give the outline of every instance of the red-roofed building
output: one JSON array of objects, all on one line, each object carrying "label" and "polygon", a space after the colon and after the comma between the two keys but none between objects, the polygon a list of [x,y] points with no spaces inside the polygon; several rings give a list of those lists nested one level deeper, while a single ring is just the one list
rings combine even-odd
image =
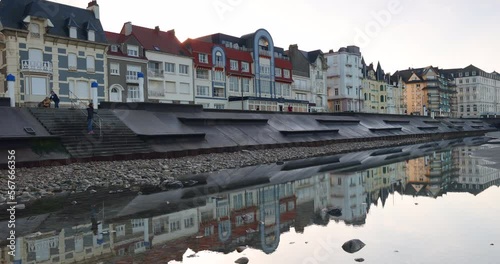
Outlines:
[{"label": "red-roofed building", "polygon": [[292,99],[291,87],[292,81],[292,64],[282,48],[275,47],[271,35],[264,29],[259,29],[254,33],[238,37],[231,36],[219,33],[198,38],[188,40],[183,44],[192,54],[196,69],[195,88],[195,94],[196,102],[210,108],[252,110],[275,111],[286,109],[290,104],[295,109],[303,109],[307,112],[309,101]]},{"label": "red-roofed building", "polygon": [[[105,32],[106,36],[110,45],[107,52],[107,58],[109,93],[109,101],[114,102],[135,102],[142,101],[140,97],[140,90],[138,76],[138,72],[145,73],[147,70],[148,61],[144,54],[144,49],[134,35],[127,35],[119,33]],[[147,101],[147,81],[144,81],[144,87],[142,92],[144,95],[144,101]]]},{"label": "red-roofed building", "polygon": [[162,31],[157,27],[153,28],[147,28],[134,25],[130,22],[126,22],[122,28],[121,33],[126,36],[134,36],[143,49],[144,53],[138,55],[148,57],[147,84],[147,97],[149,101],[167,103],[173,103],[190,104],[194,103],[193,84],[193,60],[189,52],[183,46],[176,36],[174,30]]}]

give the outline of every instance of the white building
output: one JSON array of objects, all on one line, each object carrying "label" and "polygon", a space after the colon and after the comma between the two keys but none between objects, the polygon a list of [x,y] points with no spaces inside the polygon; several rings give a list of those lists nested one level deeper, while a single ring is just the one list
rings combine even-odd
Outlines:
[{"label": "white building", "polygon": [[289,45],[289,49],[286,53],[290,58],[293,67],[292,74],[293,81],[292,90],[293,95],[296,100],[304,100],[309,101],[309,106],[308,111],[313,112],[324,112],[328,111],[326,80],[326,71],[327,67],[325,58],[323,53],[321,50],[317,50],[309,52],[299,50],[297,45]]},{"label": "white building", "polygon": [[362,76],[361,53],[359,47],[353,46],[349,46],[345,48],[340,48],[338,52],[334,52],[331,50],[325,55],[328,67],[327,72],[328,103],[331,111],[335,112],[356,111],[362,107],[362,101],[363,99],[360,93],[360,89],[362,88]]},{"label": "white building", "polygon": [[[175,35],[175,30],[161,31],[158,26],[153,29],[136,26],[131,24],[131,22],[126,22],[123,27],[121,33],[126,36],[133,35],[141,44],[145,51],[145,55],[148,59],[148,72],[147,85],[148,89],[147,94],[148,101],[157,101],[163,103],[174,103],[187,104],[194,103],[193,82],[193,63],[192,58],[188,51],[184,49],[180,42]],[[139,69],[127,69],[127,71],[133,71]]]}]

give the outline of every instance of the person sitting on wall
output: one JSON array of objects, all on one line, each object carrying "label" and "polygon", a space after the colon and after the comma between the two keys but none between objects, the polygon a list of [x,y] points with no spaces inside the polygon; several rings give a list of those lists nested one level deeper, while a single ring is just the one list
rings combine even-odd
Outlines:
[{"label": "person sitting on wall", "polygon": [[49,97],[46,97],[42,102],[43,107],[46,108],[50,108],[51,101]]}]

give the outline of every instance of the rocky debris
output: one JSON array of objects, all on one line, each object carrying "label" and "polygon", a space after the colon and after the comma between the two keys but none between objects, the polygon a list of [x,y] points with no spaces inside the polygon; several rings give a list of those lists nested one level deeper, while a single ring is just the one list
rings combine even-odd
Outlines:
[{"label": "rocky debris", "polygon": [[245,246],[240,246],[236,248],[236,251],[239,253],[243,252],[246,248]]},{"label": "rocky debris", "polygon": [[343,250],[349,253],[353,253],[357,252],[362,249],[365,245],[361,240],[357,239],[353,239],[346,242],[342,245]]},{"label": "rocky debris", "polygon": [[364,262],[364,258],[356,258],[355,261],[358,262]]},{"label": "rocky debris", "polygon": [[245,264],[249,263],[249,259],[246,257],[242,257],[238,259],[234,262],[240,264]]},{"label": "rocky debris", "polygon": [[[246,150],[230,153],[216,153],[170,159],[159,159],[116,161],[105,161],[82,163],[76,163],[53,167],[16,168],[16,183],[17,199],[21,202],[25,202],[66,191],[71,192],[85,192],[103,188],[124,189],[146,193],[192,186],[202,183],[203,178],[192,180],[181,180],[184,175],[198,175],[222,170],[262,164],[282,164],[286,161],[328,155],[399,145],[407,145],[425,142],[426,139],[414,138],[390,141],[384,140],[375,140],[364,142],[337,143],[318,147],[299,147],[251,150]],[[7,177],[1,177],[0,182],[0,197],[7,197]],[[0,175],[7,175],[7,170],[0,170]]]}]

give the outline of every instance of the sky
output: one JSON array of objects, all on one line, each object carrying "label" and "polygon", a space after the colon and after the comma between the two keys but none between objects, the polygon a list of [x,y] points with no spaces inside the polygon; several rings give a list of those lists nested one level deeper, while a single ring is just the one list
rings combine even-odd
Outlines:
[{"label": "sky", "polygon": [[[151,0],[132,1],[127,0],[96,0],[100,7],[101,23],[106,31],[119,32],[125,22],[130,21],[135,25],[152,28],[159,26],[161,30],[175,29],[176,35],[180,41],[216,33],[222,33],[239,37],[264,27],[270,33],[275,45],[287,49],[292,44],[297,44],[300,50],[310,51],[320,49],[325,52],[350,45],[358,45],[367,64],[380,62],[383,69],[387,72],[429,66],[444,68],[462,68],[472,64],[488,72],[496,71],[500,72],[500,37],[498,28],[500,18],[497,14],[500,9],[500,1],[496,0],[471,1],[467,0],[368,0],[333,1],[329,0],[184,0],[171,1]],[[51,1],[86,8],[88,0],[53,0]]]}]

